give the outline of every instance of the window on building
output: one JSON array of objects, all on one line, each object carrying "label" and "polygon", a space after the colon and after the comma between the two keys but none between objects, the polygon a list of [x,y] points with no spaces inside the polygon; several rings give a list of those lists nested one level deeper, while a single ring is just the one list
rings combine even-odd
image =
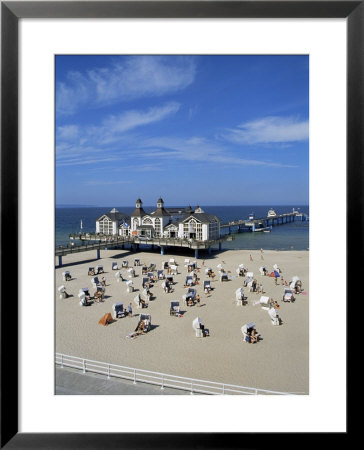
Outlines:
[{"label": "window on building", "polygon": [[155,235],[157,237],[161,237],[161,220],[158,218],[156,218],[154,223]]}]

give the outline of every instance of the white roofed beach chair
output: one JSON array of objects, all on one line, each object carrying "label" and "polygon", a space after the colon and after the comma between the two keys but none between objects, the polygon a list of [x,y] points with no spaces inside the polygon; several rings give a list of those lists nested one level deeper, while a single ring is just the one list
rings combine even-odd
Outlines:
[{"label": "white roofed beach chair", "polygon": [[134,291],[133,282],[132,280],[128,280],[127,282],[126,280],[127,292],[130,293]]},{"label": "white roofed beach chair", "polygon": [[172,264],[170,267],[170,270],[171,268],[173,274],[176,275],[178,274],[178,271],[177,266]]},{"label": "white roofed beach chair", "polygon": [[128,260],[123,260],[122,263],[121,267],[124,268],[128,268]]},{"label": "white roofed beach chair", "polygon": [[122,276],[120,271],[119,271],[115,273],[115,275],[117,282],[119,282],[123,280]]},{"label": "white roofed beach chair", "polygon": [[238,306],[242,306],[246,303],[245,301],[244,292],[243,288],[238,288],[235,292],[236,301],[236,305]]},{"label": "white roofed beach chair", "polygon": [[179,315],[180,310],[180,306],[179,301],[171,301],[170,304],[170,315]]},{"label": "white roofed beach chair", "polygon": [[259,268],[260,275],[264,276],[265,274],[265,267],[263,266]]},{"label": "white roofed beach chair", "polygon": [[59,287],[58,286],[59,298],[61,299],[65,299],[67,297],[66,294],[65,286],[63,285]]},{"label": "white roofed beach chair", "polygon": [[112,261],[112,270],[118,270],[119,269],[118,264],[115,260],[113,263]]},{"label": "white roofed beach chair", "polygon": [[115,319],[125,317],[124,308],[123,309],[123,304],[124,303],[120,302],[112,305],[113,317]]},{"label": "white roofed beach chair", "polygon": [[72,279],[70,272],[68,271],[66,271],[62,273],[63,281],[67,281],[71,280],[71,277]]},{"label": "white roofed beach chair", "polygon": [[147,283],[151,282],[150,281],[150,279],[146,277],[143,277],[142,282],[142,287],[145,288]]},{"label": "white roofed beach chair", "polygon": [[276,271],[278,271],[280,274],[281,271],[277,264],[274,264],[273,266],[273,270]]},{"label": "white roofed beach chair", "polygon": [[127,271],[129,277],[131,278],[135,277],[135,271],[133,267],[130,267]]},{"label": "white roofed beach chair", "polygon": [[140,314],[139,319],[140,321],[144,321],[145,326],[143,331],[145,332],[149,332],[151,328],[151,315],[149,314]]},{"label": "white roofed beach chair", "polygon": [[204,290],[206,289],[211,290],[211,281],[209,280],[204,280],[204,284],[203,286]]},{"label": "white roofed beach chair", "polygon": [[134,261],[134,266],[140,266],[140,259],[139,258],[135,258]]},{"label": "white roofed beach chair", "polygon": [[193,284],[193,277],[191,276],[186,276],[186,278],[185,285],[188,286],[192,286]]},{"label": "white roofed beach chair", "polygon": [[221,282],[226,281],[228,281],[228,274],[224,272],[221,272],[220,270],[220,280]]},{"label": "white roofed beach chair", "polygon": [[255,326],[255,324],[251,322],[251,323],[246,324],[241,327],[242,335],[243,333],[243,338],[244,342],[249,343],[250,343],[250,338],[249,334],[250,330],[252,330]]},{"label": "white roofed beach chair", "polygon": [[203,337],[203,328],[201,328],[202,324],[201,319],[198,317],[192,321],[192,327],[195,332],[196,337],[201,338]]},{"label": "white roofed beach chair", "polygon": [[135,304],[137,308],[138,309],[142,309],[143,307],[141,300],[140,294],[136,294],[138,295],[135,297],[134,297],[133,301]]},{"label": "white roofed beach chair", "polygon": [[276,325],[274,326],[280,325],[280,318],[279,318],[277,310],[274,308],[272,307],[268,309],[268,313],[271,319],[272,325]]},{"label": "white roofed beach chair", "polygon": [[170,284],[174,284],[174,279],[172,275],[168,275],[167,274],[166,279]]},{"label": "white roofed beach chair", "polygon": [[162,270],[158,270],[157,273],[157,278],[160,279],[160,280],[165,278],[164,271]]},{"label": "white roofed beach chair", "polygon": [[92,285],[95,289],[96,287],[96,286],[100,284],[100,282],[98,278],[99,277],[93,277],[91,280]]},{"label": "white roofed beach chair", "polygon": [[293,289],[291,289],[285,288],[284,291],[283,298],[283,302],[293,302],[295,300],[293,294]]},{"label": "white roofed beach chair", "polygon": [[100,265],[98,266],[97,266],[95,274],[99,274],[104,273],[103,267],[104,266]]},{"label": "white roofed beach chair", "polygon": [[262,306],[262,309],[269,310],[270,298],[269,296],[261,296],[259,300],[259,303],[264,306]]},{"label": "white roofed beach chair", "polygon": [[245,271],[244,266],[243,264],[240,264],[236,270],[236,272],[238,275],[239,276],[243,276],[245,275]]},{"label": "white roofed beach chair", "polygon": [[253,272],[247,272],[246,275],[246,279],[244,281],[244,286],[249,286],[247,285],[253,281],[253,279],[254,275]]}]

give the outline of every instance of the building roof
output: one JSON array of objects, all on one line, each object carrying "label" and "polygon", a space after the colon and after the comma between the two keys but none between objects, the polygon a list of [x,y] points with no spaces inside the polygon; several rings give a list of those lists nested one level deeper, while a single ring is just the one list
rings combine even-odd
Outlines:
[{"label": "building roof", "polygon": [[193,217],[194,218],[198,221],[202,223],[219,222],[220,222],[216,215],[209,214],[205,213],[196,213],[196,212],[191,214],[182,221],[182,222],[186,222],[187,221]]},{"label": "building roof", "polygon": [[127,215],[123,213],[121,213],[117,210],[114,208],[108,213],[106,213],[101,216],[97,219],[95,220],[99,221],[106,216],[107,217],[112,221],[123,221],[130,222],[130,217]]},{"label": "building roof", "polygon": [[168,223],[165,227],[164,225],[164,229],[166,229],[173,226],[173,227],[178,228],[180,222],[172,222]]},{"label": "building roof", "polygon": [[138,216],[136,217],[141,217],[145,215],[147,215],[147,214],[143,208],[141,206],[140,208],[136,208],[132,213],[131,216],[133,217]]},{"label": "building roof", "polygon": [[163,207],[161,208],[157,208],[154,212],[150,213],[154,216],[162,216],[169,217],[171,214]]}]

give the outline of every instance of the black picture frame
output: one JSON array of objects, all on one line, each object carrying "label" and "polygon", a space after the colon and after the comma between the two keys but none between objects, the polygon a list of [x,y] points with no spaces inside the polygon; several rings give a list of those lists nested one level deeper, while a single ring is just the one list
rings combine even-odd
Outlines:
[{"label": "black picture frame", "polygon": [[[18,277],[15,271],[6,272],[6,267],[17,267],[19,246],[18,239],[18,65],[18,23],[21,18],[188,18],[347,18],[347,24],[347,224],[354,223],[358,233],[347,234],[347,255],[362,251],[363,207],[363,189],[362,176],[363,170],[364,126],[364,1],[212,1],[94,1],[90,2],[6,1],[1,2],[1,261],[1,448],[14,449],[50,448],[54,449],[81,448],[93,449],[114,448],[136,449],[143,448],[215,448],[260,448],[264,439],[273,444],[274,439],[282,448],[288,441],[290,434],[268,435],[231,433],[18,433],[18,397],[18,324],[8,320],[18,315],[17,295]],[[354,270],[349,270],[351,261],[347,258],[347,287],[353,284]],[[11,301],[6,296],[7,285],[12,287]],[[301,443],[312,437],[308,433],[301,438]],[[337,433],[346,438],[349,433]],[[315,434],[315,445],[319,437]]]}]

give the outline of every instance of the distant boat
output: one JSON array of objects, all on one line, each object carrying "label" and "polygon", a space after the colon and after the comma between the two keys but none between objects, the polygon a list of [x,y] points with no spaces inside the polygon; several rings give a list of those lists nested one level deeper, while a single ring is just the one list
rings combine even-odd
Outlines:
[{"label": "distant boat", "polygon": [[276,217],[277,215],[277,214],[273,208],[271,208],[268,212],[267,217]]},{"label": "distant boat", "polygon": [[248,216],[248,220],[254,220],[255,218],[255,217],[254,213],[250,213]]}]

